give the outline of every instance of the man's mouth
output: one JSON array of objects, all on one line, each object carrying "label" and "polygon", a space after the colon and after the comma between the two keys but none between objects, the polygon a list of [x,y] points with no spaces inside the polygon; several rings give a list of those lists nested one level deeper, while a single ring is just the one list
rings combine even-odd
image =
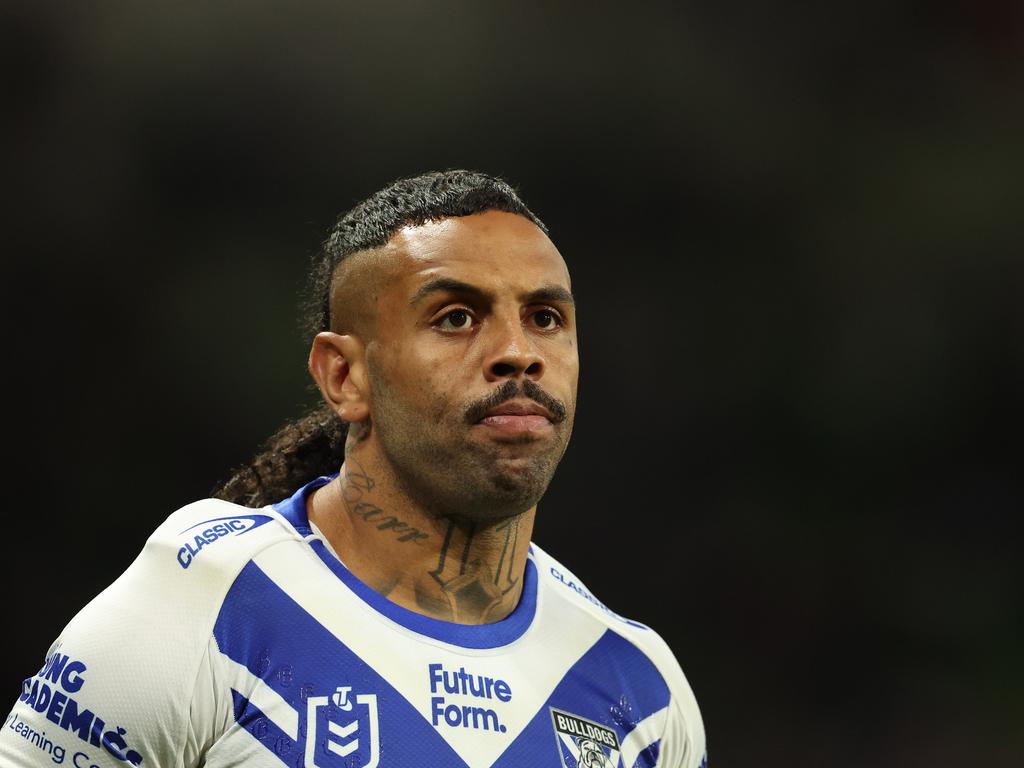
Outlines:
[{"label": "man's mouth", "polygon": [[477,423],[484,426],[508,434],[519,434],[540,432],[551,428],[553,419],[551,412],[534,401],[516,399],[505,402],[488,410]]},{"label": "man's mouth", "polygon": [[[540,428],[561,423],[567,416],[566,405],[530,380],[523,381],[521,388],[517,381],[508,380],[489,395],[474,403],[466,410],[466,421],[471,425],[485,424],[489,426],[516,425],[520,427]],[[515,421],[522,416],[525,420]]]}]

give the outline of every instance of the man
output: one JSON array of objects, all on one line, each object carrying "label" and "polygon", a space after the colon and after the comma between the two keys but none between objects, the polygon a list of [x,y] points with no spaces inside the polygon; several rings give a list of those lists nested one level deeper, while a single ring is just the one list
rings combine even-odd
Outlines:
[{"label": "man", "polygon": [[542,224],[503,181],[477,173],[453,171],[400,180],[356,207],[338,222],[314,271],[314,337],[308,365],[326,406],[278,433],[252,465],[239,471],[216,496],[181,508],[157,529],[131,568],[73,619],[49,651],[41,671],[27,680],[0,738],[2,765],[43,765],[68,759],[75,766],[275,766],[399,768],[418,766],[657,766],[694,768],[704,764],[704,731],[693,694],[669,649],[652,630],[608,611],[567,569],[529,541],[538,504],[568,443],[575,411],[578,365],[575,310],[567,268]]}]

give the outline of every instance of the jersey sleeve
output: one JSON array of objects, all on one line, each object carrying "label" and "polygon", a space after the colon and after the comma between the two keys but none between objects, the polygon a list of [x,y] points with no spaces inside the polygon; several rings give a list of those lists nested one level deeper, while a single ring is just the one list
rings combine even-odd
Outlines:
[{"label": "jersey sleeve", "polygon": [[217,610],[234,576],[248,558],[230,540],[273,518],[218,501],[204,500],[179,510],[157,529],[133,564],[71,620],[48,651],[42,669],[26,680],[0,735],[0,765],[22,767],[64,762],[101,768],[133,766],[181,768],[196,765],[230,719],[231,705],[215,682],[208,651]]},{"label": "jersey sleeve", "polygon": [[677,660],[662,638],[651,630],[655,643],[650,652],[665,679],[670,691],[670,698],[666,714],[665,726],[660,742],[660,756],[657,764],[659,768],[706,768],[707,763],[706,740],[702,717],[694,694]]}]

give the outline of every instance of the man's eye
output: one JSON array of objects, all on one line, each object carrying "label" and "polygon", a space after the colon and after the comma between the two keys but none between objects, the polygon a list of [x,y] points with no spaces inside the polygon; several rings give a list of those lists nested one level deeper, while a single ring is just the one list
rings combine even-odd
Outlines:
[{"label": "man's eye", "polygon": [[541,310],[533,314],[535,324],[540,328],[545,329],[551,329],[557,327],[560,323],[560,318],[555,312],[547,310]]},{"label": "man's eye", "polygon": [[464,310],[454,310],[444,315],[438,322],[438,326],[443,330],[463,330],[469,328],[472,323],[472,318],[468,311]]}]

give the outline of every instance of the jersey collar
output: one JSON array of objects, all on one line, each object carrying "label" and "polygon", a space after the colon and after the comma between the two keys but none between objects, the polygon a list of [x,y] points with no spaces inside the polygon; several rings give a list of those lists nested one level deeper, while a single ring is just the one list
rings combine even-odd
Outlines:
[{"label": "jersey collar", "polygon": [[536,611],[537,593],[537,573],[532,557],[527,558],[523,590],[518,604],[510,614],[498,622],[480,625],[459,624],[436,619],[405,608],[387,599],[357,578],[330,550],[322,539],[315,535],[308,519],[306,503],[309,493],[334,479],[336,474],[317,478],[298,489],[292,496],[272,506],[305,540],[323,562],[347,587],[372,609],[405,628],[419,634],[457,646],[476,649],[485,649],[508,645],[522,636],[531,624]]}]

